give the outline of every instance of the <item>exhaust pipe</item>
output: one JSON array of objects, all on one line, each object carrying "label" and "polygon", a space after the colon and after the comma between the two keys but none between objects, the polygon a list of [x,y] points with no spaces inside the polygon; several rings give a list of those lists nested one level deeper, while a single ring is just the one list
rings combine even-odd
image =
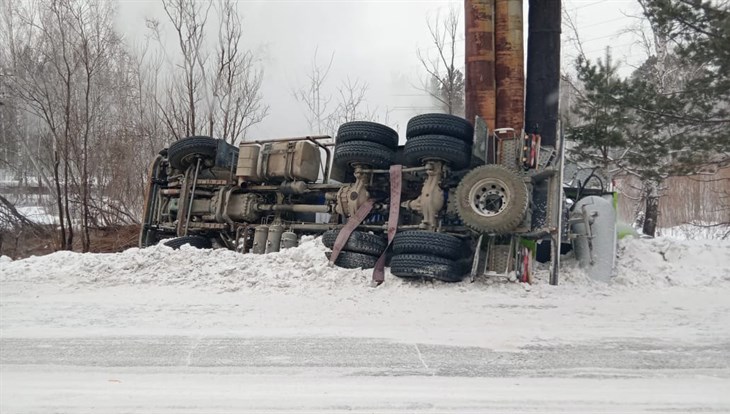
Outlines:
[{"label": "exhaust pipe", "polygon": [[466,119],[473,123],[476,116],[480,116],[487,124],[490,131],[495,130],[496,115],[495,49],[494,26],[494,0],[465,0],[465,109]]}]

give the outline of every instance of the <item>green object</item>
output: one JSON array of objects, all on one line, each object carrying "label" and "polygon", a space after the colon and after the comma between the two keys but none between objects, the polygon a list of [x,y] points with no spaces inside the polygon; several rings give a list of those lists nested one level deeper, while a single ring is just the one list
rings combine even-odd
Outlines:
[{"label": "green object", "polygon": [[616,226],[617,236],[619,240],[624,238],[628,236],[631,236],[638,237],[638,234],[636,230],[628,224],[619,222]]}]

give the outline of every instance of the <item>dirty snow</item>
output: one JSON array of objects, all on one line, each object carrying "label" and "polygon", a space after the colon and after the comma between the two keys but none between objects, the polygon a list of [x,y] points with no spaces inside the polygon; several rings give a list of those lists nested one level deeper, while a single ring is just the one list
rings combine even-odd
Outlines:
[{"label": "dirty snow", "polygon": [[570,256],[565,256],[560,286],[549,286],[545,267],[539,269],[534,285],[484,280],[451,284],[401,280],[387,273],[384,286],[370,288],[370,271],[329,268],[320,239],[308,238],[297,248],[271,255],[242,255],[225,250],[172,249],[162,246],[110,254],[57,253],[15,261],[0,256],[0,411],[5,412],[483,412],[725,412],[730,411],[728,349],[730,339],[730,242],[629,239],[621,241],[616,279],[608,285],[589,281]]},{"label": "dirty snow", "polygon": [[[12,262],[7,256],[1,259],[0,282],[52,283],[61,286],[98,288],[116,286],[150,285],[159,286],[182,286],[224,292],[246,291],[263,292],[279,291],[293,294],[315,290],[346,292],[361,291],[370,285],[371,271],[358,269],[352,270],[329,266],[324,254],[326,250],[319,238],[305,237],[299,247],[268,255],[239,254],[225,249],[196,249],[187,245],[178,250],[161,245],[144,249],[132,248],[120,253],[106,254],[83,254],[64,251]],[[620,240],[616,273],[612,283],[607,286],[589,281],[570,256],[564,257],[560,284],[569,291],[572,287],[589,285],[607,291],[625,286],[638,287],[687,286],[713,286],[730,285],[730,241],[714,240],[680,240],[667,238],[643,239],[630,237]],[[429,287],[450,290],[473,289],[495,289],[493,281],[480,280],[473,285],[467,281],[457,284],[433,283]],[[422,283],[399,279],[389,275],[380,290],[403,289],[417,289]],[[535,285],[523,288],[541,290],[550,289],[547,285],[547,266],[538,266]]]},{"label": "dirty snow", "polygon": [[539,269],[533,286],[490,279],[453,284],[401,280],[386,272],[386,282],[378,288],[370,287],[371,271],[329,267],[320,239],[306,238],[299,247],[270,255],[243,255],[225,250],[199,250],[184,246],[179,251],[162,246],[110,254],[84,254],[64,252],[14,261],[0,259],[0,328],[6,336],[25,336],[143,334],[164,332],[168,334],[199,334],[234,333],[244,335],[343,335],[489,347],[496,349],[512,349],[526,344],[545,343],[552,344],[617,337],[706,342],[730,338],[730,241],[694,241],[630,239],[621,241],[616,278],[608,285],[589,281],[572,258],[565,256],[560,286],[549,286],[546,268]]}]

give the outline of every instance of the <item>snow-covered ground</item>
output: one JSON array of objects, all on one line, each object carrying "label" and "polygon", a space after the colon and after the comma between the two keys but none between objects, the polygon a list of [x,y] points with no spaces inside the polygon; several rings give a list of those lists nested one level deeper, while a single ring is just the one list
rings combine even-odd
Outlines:
[{"label": "snow-covered ground", "polygon": [[730,411],[730,261],[730,241],[655,239],[627,239],[620,243],[617,275],[609,286],[589,281],[567,256],[560,286],[548,286],[546,270],[539,271],[534,286],[486,280],[453,284],[401,280],[386,273],[386,284],[371,289],[369,271],[329,268],[320,239],[307,239],[300,247],[269,256],[242,255],[224,250],[171,249],[162,246],[113,254],[58,253],[16,261],[0,257],[0,412],[200,412],[283,411],[448,412],[599,411],[622,412]]}]

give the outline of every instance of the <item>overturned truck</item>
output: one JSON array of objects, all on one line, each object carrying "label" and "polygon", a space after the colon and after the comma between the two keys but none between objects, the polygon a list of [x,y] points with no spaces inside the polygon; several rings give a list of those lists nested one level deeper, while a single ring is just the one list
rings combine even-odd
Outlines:
[{"label": "overturned truck", "polygon": [[[404,146],[398,146],[398,134],[387,126],[369,122],[352,122],[341,125],[334,142],[327,135],[244,143],[236,147],[221,140],[199,136],[183,138],[161,152],[151,165],[140,243],[143,248],[165,239],[173,247],[188,243],[198,248],[223,247],[243,253],[268,253],[296,245],[302,234],[322,234],[324,244],[335,251],[329,256],[335,265],[350,268],[377,268],[379,259],[390,267],[391,274],[402,277],[431,278],[451,282],[482,275],[516,278],[528,283],[539,243],[547,242],[555,252],[549,255],[557,272],[557,249],[570,238],[561,238],[563,217],[591,230],[594,211],[585,209],[598,201],[578,202],[579,209],[570,214],[562,201],[562,152],[540,147],[537,137],[500,129],[488,135],[486,126],[477,118],[477,129],[464,119],[446,114],[424,114],[410,120]],[[545,203],[537,204],[536,190],[548,192]],[[497,163],[486,163],[492,145]],[[595,237],[585,230],[572,240]],[[603,193],[590,193],[602,201]],[[537,224],[533,217],[547,217]],[[375,282],[383,279],[376,271]]]},{"label": "overturned truck", "polygon": [[406,278],[429,278],[452,282],[486,275],[530,282],[535,259],[550,262],[550,283],[558,284],[560,252],[573,248],[580,262],[595,279],[607,280],[611,276],[615,246],[615,216],[610,189],[593,174],[565,183],[565,146],[557,118],[559,74],[560,0],[531,0],[526,82],[524,78],[522,51],[522,2],[518,0],[466,0],[466,119],[446,114],[421,114],[409,120],[403,146],[395,130],[375,122],[349,122],[340,126],[335,137],[309,136],[276,140],[243,142],[236,147],[213,137],[194,136],[179,140],[160,153],[151,165],[140,240],[142,248],[170,238],[166,243],[174,247],[187,243],[199,247],[225,247],[248,255],[272,252],[295,245],[302,234],[321,234],[332,264],[348,268],[373,268],[373,282],[382,283],[385,265],[393,275]]}]

